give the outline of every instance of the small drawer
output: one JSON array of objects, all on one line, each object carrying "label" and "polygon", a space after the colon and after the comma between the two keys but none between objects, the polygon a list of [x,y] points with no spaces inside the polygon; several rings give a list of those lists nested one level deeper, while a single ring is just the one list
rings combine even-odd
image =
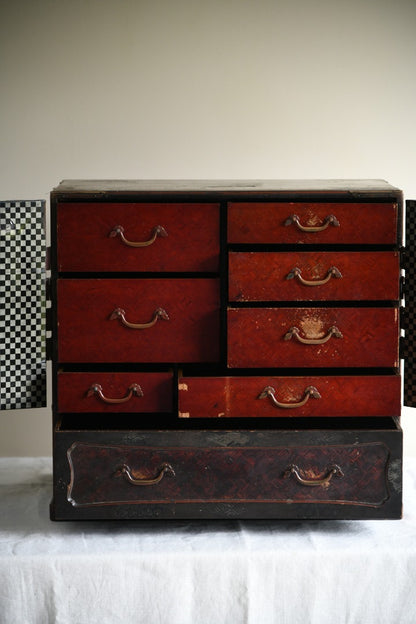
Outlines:
[{"label": "small drawer", "polygon": [[399,253],[388,252],[229,252],[229,301],[294,301],[353,300],[370,301],[399,300]]},{"label": "small drawer", "polygon": [[228,313],[228,367],[256,367],[398,367],[398,346],[399,332],[397,308],[229,308]]},{"label": "small drawer", "polygon": [[60,202],[57,207],[57,239],[58,271],[65,272],[205,272],[217,272],[219,265],[219,206],[215,204],[141,203],[72,203]]},{"label": "small drawer", "polygon": [[184,377],[179,379],[179,418],[266,418],[305,417],[366,417],[399,416],[401,407],[400,400],[400,375],[364,376],[334,376],[276,377],[252,376],[230,377]]},{"label": "small drawer", "polygon": [[283,244],[303,243],[310,244],[377,244],[398,245],[397,228],[398,208],[396,203],[286,202],[233,202],[228,205],[228,243]]},{"label": "small drawer", "polygon": [[109,518],[150,518],[221,517],[227,509],[227,517],[295,517],[303,504],[304,517],[336,517],[336,505],[342,509],[342,517],[399,515],[400,468],[398,455],[401,439],[399,430],[335,429],[300,429],[299,423],[295,429],[262,431],[170,431],[168,444],[165,432],[98,432],[56,432],[55,437],[55,494],[53,506],[56,519],[91,518],[91,511],[95,509],[94,517]]},{"label": "small drawer", "polygon": [[146,362],[164,363],[185,362],[213,362],[219,359],[219,284],[217,279],[204,278],[198,279],[58,279],[58,359],[62,362]]},{"label": "small drawer", "polygon": [[172,408],[172,372],[140,372],[122,373],[116,372],[106,373],[100,372],[88,373],[60,372],[58,376],[58,412],[63,413],[123,413],[170,412]]}]

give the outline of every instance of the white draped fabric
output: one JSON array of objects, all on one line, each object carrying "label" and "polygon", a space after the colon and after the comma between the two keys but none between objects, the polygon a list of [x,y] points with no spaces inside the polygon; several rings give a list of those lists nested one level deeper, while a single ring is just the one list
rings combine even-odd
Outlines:
[{"label": "white draped fabric", "polygon": [[263,521],[88,522],[54,523],[49,520],[48,507],[51,494],[51,460],[47,458],[1,458],[0,463],[0,624],[11,624],[354,624],[415,624],[416,617],[416,459],[406,459],[404,470],[404,518],[396,521]]}]

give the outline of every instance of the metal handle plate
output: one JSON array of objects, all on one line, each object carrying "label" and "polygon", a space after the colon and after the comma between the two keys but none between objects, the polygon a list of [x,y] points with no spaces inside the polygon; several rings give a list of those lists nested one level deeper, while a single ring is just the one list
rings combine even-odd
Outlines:
[{"label": "metal handle plate", "polygon": [[343,334],[341,332],[336,326],[332,326],[328,331],[326,336],[320,339],[303,338],[300,334],[300,330],[296,326],[290,328],[288,332],[284,335],[283,339],[286,341],[290,340],[293,338],[299,342],[303,344],[312,345],[320,345],[325,343],[329,341],[332,337],[337,338],[343,338]]},{"label": "metal handle plate", "polygon": [[303,399],[298,402],[286,403],[281,402],[276,399],[275,395],[276,391],[272,386],[266,386],[257,398],[263,399],[268,397],[273,405],[277,408],[289,409],[294,408],[299,408],[303,406],[308,402],[310,398],[319,399],[321,398],[321,395],[317,389],[313,386],[309,386],[305,389]]},{"label": "metal handle plate", "polygon": [[128,240],[124,234],[124,229],[122,225],[117,225],[109,232],[109,237],[113,237],[120,236],[121,240],[126,246],[137,248],[146,247],[154,243],[157,237],[167,237],[168,235],[166,230],[162,225],[158,225],[153,228],[151,237],[145,241],[141,241],[137,242]]},{"label": "metal handle plate", "polygon": [[127,464],[123,464],[117,472],[116,476],[122,475],[129,483],[135,486],[148,486],[157,485],[162,480],[165,475],[169,475],[175,477],[175,472],[171,465],[167,463],[163,463],[158,470],[157,476],[151,479],[143,478],[139,478],[135,477],[132,470]]},{"label": "metal handle plate", "polygon": [[301,473],[306,474],[304,470],[300,470],[298,466],[294,464],[289,465],[283,473],[284,478],[288,478],[293,475],[299,484],[309,487],[329,487],[331,480],[334,476],[341,478],[345,476],[341,468],[335,464],[328,467],[325,471],[325,476],[321,476],[312,479],[303,477]]},{"label": "metal handle plate", "polygon": [[286,220],[284,225],[287,226],[294,224],[297,228],[303,232],[315,233],[323,231],[327,229],[329,225],[336,227],[340,227],[340,224],[337,218],[333,214],[329,215],[325,218],[323,223],[319,226],[306,226],[301,224],[298,215],[292,213]]},{"label": "metal handle plate", "polygon": [[342,278],[342,274],[337,267],[333,266],[328,269],[327,273],[325,278],[312,280],[308,280],[303,277],[301,271],[298,267],[295,267],[287,274],[286,279],[288,280],[296,278],[300,283],[306,286],[319,286],[323,285],[327,283],[333,278],[339,279]]},{"label": "metal handle plate", "polygon": [[127,320],[125,311],[121,308],[116,308],[111,314],[109,318],[112,320],[119,319],[122,324],[126,327],[132,329],[146,329],[154,326],[159,319],[165,320],[169,321],[169,317],[167,313],[163,308],[159,307],[153,313],[151,321],[143,323],[133,323]]},{"label": "metal handle plate", "polygon": [[87,397],[96,396],[103,402],[109,404],[116,404],[125,403],[130,400],[134,396],[140,397],[144,396],[143,392],[140,386],[135,383],[129,386],[127,393],[124,397],[118,398],[110,398],[105,396],[101,385],[95,382],[89,389],[87,393]]}]

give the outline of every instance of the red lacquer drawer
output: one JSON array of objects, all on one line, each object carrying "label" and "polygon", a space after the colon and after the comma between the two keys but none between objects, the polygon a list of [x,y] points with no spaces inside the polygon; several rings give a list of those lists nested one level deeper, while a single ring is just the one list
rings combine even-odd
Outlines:
[{"label": "red lacquer drawer", "polygon": [[184,377],[179,379],[179,418],[276,417],[345,417],[400,416],[400,408],[401,384],[399,375],[373,376],[351,376],[263,377],[258,376],[226,377]]},{"label": "red lacquer drawer", "polygon": [[312,301],[333,300],[399,300],[399,254],[395,252],[229,252],[229,300],[234,301],[294,301],[308,300]]},{"label": "red lacquer drawer", "polygon": [[[57,223],[58,271],[72,271],[135,272],[153,271],[157,272],[198,271],[217,272],[219,264],[219,208],[217,204],[100,203],[89,202],[87,203],[59,203],[57,209]],[[148,243],[144,246],[132,246],[128,243]],[[122,228],[125,241],[123,241],[120,228]]]},{"label": "red lacquer drawer", "polygon": [[383,443],[342,445],[281,447],[195,447],[191,448],[103,445],[76,441],[67,451],[70,468],[70,481],[67,488],[67,500],[74,507],[162,502],[252,502],[346,502],[376,506],[382,505],[389,497],[386,479],[389,450]]},{"label": "red lacquer drawer", "polygon": [[60,279],[58,283],[58,359],[62,362],[212,362],[219,359],[219,284],[217,279]]},{"label": "red lacquer drawer", "polygon": [[228,205],[228,243],[255,243],[362,244],[397,244],[397,204],[393,203],[285,202],[233,202]]},{"label": "red lacquer drawer", "polygon": [[[228,367],[398,367],[398,310],[394,308],[229,308],[228,313]],[[314,342],[305,344],[305,340]]]},{"label": "red lacquer drawer", "polygon": [[172,372],[147,372],[121,373],[117,372],[107,373],[100,372],[86,373],[60,372],[58,376],[58,411],[62,413],[123,413],[168,412],[172,410]]}]

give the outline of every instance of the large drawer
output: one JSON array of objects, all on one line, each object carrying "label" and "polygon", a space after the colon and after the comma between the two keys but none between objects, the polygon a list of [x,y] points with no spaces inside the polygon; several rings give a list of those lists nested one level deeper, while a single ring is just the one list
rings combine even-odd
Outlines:
[{"label": "large drawer", "polygon": [[58,279],[58,359],[62,362],[213,362],[219,359],[219,284],[217,279],[203,278],[193,279]]},{"label": "large drawer", "polygon": [[57,207],[57,238],[58,270],[65,272],[79,271],[86,272],[172,272],[195,271],[217,272],[219,264],[219,208],[217,204],[141,203],[107,203],[90,202],[70,203],[60,202]]},{"label": "large drawer", "polygon": [[123,413],[170,412],[172,408],[172,372],[104,372],[98,371],[96,372],[59,372],[57,377],[58,391],[58,412],[91,413]]},{"label": "large drawer", "polygon": [[304,376],[300,377],[270,376],[183,377],[179,379],[179,418],[259,418],[310,417],[362,417],[399,416],[401,408],[400,399],[401,380],[399,375],[385,375],[381,376],[367,375],[353,376]]},{"label": "large drawer", "polygon": [[228,367],[398,367],[399,322],[397,308],[317,308],[228,308]]},{"label": "large drawer", "polygon": [[291,244],[295,243],[318,244],[378,244],[393,245],[397,244],[397,230],[398,208],[396,203],[392,203],[288,202],[231,202],[228,206],[228,243],[280,243]]},{"label": "large drawer", "polygon": [[53,507],[56,519],[92,517],[112,518],[177,517],[337,517],[337,507],[342,508],[342,518],[354,517],[400,516],[400,506],[397,501],[401,482],[400,458],[401,432],[392,424],[388,430],[373,429],[329,430],[299,430],[299,422],[296,430],[244,431],[169,431],[127,432],[56,432],[55,437],[55,499]]},{"label": "large drawer", "polygon": [[399,256],[398,252],[229,252],[229,300],[234,301],[280,301],[365,300],[399,300]]}]

